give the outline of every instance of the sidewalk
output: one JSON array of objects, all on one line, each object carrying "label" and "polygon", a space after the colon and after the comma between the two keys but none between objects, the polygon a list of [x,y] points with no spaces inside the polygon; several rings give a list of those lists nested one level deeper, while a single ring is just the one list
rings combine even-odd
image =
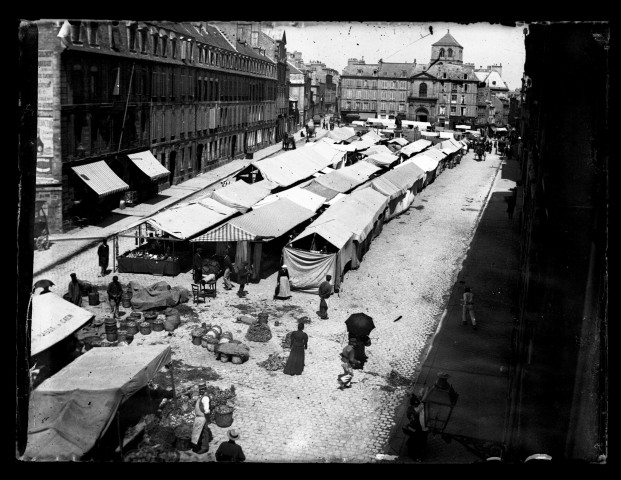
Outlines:
[{"label": "sidewalk", "polygon": [[[486,456],[495,456],[488,448],[494,444],[504,444],[507,433],[505,428],[510,382],[508,374],[510,370],[514,306],[516,302],[519,277],[519,210],[515,212],[513,220],[509,220],[506,211],[505,197],[515,185],[518,169],[518,161],[505,159],[490,191],[487,204],[480,217],[475,235],[453,286],[445,312],[432,343],[422,361],[419,373],[411,392],[420,397],[422,388],[434,384],[439,371],[450,374],[449,380],[459,396],[445,431],[448,435],[459,435],[468,447],[454,440],[446,444],[439,435],[429,435],[427,450],[422,457],[422,463],[470,463],[479,461]],[[386,453],[399,456],[397,461],[413,462],[408,456],[405,442],[408,438],[401,430],[409,422],[405,415],[410,395],[397,412],[397,419]],[[473,329],[469,320],[467,325],[462,325],[462,310],[461,299],[466,285],[472,287],[478,331]],[[481,458],[475,454],[484,451]]]},{"label": "sidewalk", "polygon": [[[154,198],[133,207],[119,208],[113,210],[107,218],[98,224],[60,234],[53,234],[49,236],[51,247],[46,251],[35,251],[33,270],[34,277],[40,275],[72,257],[92,247],[104,238],[108,238],[139,223],[144,219],[193,196],[232,177],[244,168],[252,161],[258,161],[282,151],[282,142],[278,142],[254,153],[253,160],[241,159],[233,160],[221,166],[161,191]],[[307,138],[300,136],[300,130],[294,134],[297,146],[303,146]],[[322,138],[328,131],[320,129],[317,134],[317,139]]]}]

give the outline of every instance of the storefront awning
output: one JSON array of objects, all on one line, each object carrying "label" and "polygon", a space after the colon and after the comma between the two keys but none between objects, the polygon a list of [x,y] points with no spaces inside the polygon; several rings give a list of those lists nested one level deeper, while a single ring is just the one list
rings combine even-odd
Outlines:
[{"label": "storefront awning", "polygon": [[251,241],[255,239],[255,235],[229,223],[225,223],[219,227],[189,241],[192,242],[222,242]]},{"label": "storefront awning", "polygon": [[130,189],[129,185],[119,178],[105,162],[102,160],[87,164],[70,168],[97,194],[101,197]]},{"label": "storefront awning", "polygon": [[164,167],[153,155],[149,150],[127,155],[135,165],[152,180],[156,180],[170,174],[169,170]]}]

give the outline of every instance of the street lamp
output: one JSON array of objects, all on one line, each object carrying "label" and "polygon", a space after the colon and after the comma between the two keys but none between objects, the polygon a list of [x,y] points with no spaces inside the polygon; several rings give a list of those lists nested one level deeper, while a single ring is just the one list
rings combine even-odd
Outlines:
[{"label": "street lamp", "polygon": [[442,372],[438,372],[436,383],[429,388],[423,395],[422,402],[424,406],[425,427],[433,433],[443,433],[450,418],[458,398],[458,394],[448,382],[449,374]]}]

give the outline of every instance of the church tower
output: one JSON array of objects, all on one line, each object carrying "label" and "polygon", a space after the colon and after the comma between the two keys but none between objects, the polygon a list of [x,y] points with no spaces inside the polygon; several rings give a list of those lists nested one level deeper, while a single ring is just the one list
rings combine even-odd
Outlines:
[{"label": "church tower", "polygon": [[439,57],[444,63],[463,64],[463,48],[450,33],[448,29],[446,35],[432,45],[431,62]]}]

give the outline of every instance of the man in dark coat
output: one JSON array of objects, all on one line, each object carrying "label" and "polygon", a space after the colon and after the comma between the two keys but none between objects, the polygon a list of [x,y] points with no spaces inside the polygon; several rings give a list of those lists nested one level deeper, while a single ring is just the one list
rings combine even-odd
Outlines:
[{"label": "man in dark coat", "polygon": [[224,289],[228,290],[232,290],[232,284],[230,280],[230,276],[233,269],[233,265],[231,261],[230,257],[228,253],[226,253],[223,259],[224,269],[223,277]]},{"label": "man in dark coat", "polygon": [[193,281],[197,284],[201,282],[203,277],[203,261],[201,253],[202,253],[202,248],[196,248],[196,252],[193,258]]},{"label": "man in dark coat", "polygon": [[238,296],[242,296],[245,294],[244,289],[245,285],[248,281],[248,277],[250,274],[250,270],[248,267],[248,262],[244,261],[239,269],[237,274],[238,280],[239,285]]},{"label": "man in dark coat", "polygon": [[82,306],[82,298],[80,286],[79,282],[75,273],[70,273],[71,280],[68,286],[68,300],[72,303],[78,306]]},{"label": "man in dark coat", "polygon": [[107,288],[107,292],[110,306],[112,310],[113,316],[115,318],[119,318],[119,306],[121,302],[122,294],[122,286],[118,280],[118,276],[115,275],[112,282],[110,282]]},{"label": "man in dark coat", "polygon": [[107,270],[109,259],[109,247],[107,244],[107,240],[103,239],[101,244],[98,248],[97,252],[99,261],[99,265],[101,269],[99,276],[104,276],[107,274]]},{"label": "man in dark coat", "polygon": [[320,308],[318,314],[321,319],[328,319],[328,306],[326,300],[332,293],[332,286],[330,282],[332,277],[328,274],[325,281],[320,284],[319,288],[320,304]]},{"label": "man in dark coat", "polygon": [[240,445],[235,443],[239,438],[239,434],[235,428],[227,431],[228,440],[221,443],[215,454],[216,461],[221,462],[243,462],[246,458]]}]

